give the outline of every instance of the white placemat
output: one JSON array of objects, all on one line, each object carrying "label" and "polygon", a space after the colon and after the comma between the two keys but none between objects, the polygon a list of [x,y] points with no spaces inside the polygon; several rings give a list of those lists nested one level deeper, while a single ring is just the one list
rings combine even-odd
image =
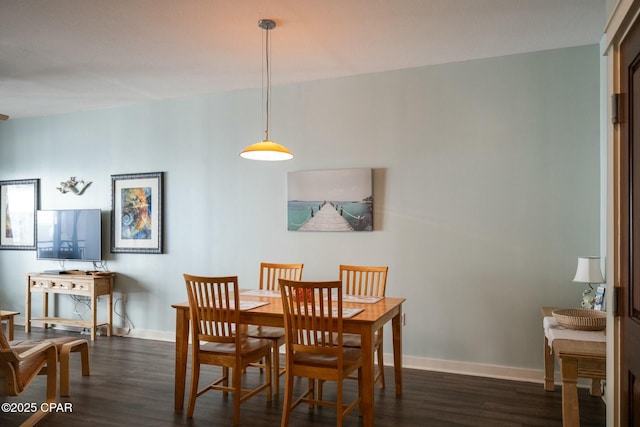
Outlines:
[{"label": "white placemat", "polygon": [[547,337],[549,346],[552,346],[553,340],[556,339],[564,339],[584,341],[606,342],[606,337],[603,331],[588,331],[568,329],[560,326],[555,318],[551,316],[543,317],[543,325],[545,336]]},{"label": "white placemat", "polygon": [[372,296],[356,295],[352,295],[344,294],[343,297],[343,302],[351,302],[356,303],[373,304],[379,302],[384,297]]},{"label": "white placemat", "polygon": [[[240,309],[241,311],[245,310],[249,310],[262,306],[270,304],[269,302],[259,301],[246,301],[240,300]],[[232,300],[230,303],[230,308],[234,308],[235,304]]]},{"label": "white placemat", "polygon": [[[342,312],[343,318],[349,318],[353,317],[363,311],[365,310],[361,308],[344,308],[343,306]],[[337,314],[337,309],[335,311]]]},{"label": "white placemat", "polygon": [[[365,310],[362,308],[347,308],[343,307],[342,312],[342,317],[345,318],[350,318],[355,316]],[[332,311],[332,315],[335,317],[337,314],[337,308],[333,308]],[[316,305],[316,308],[318,312],[320,311],[320,307]]]},{"label": "white placemat", "polygon": [[280,298],[282,294],[278,291],[264,290],[258,289],[254,289],[252,290],[246,290],[241,292],[240,295],[265,297]]}]

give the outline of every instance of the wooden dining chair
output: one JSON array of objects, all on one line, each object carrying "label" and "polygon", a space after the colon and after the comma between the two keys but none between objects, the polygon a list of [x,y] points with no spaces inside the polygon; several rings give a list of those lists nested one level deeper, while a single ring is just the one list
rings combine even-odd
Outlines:
[{"label": "wooden dining chair", "polygon": [[[385,297],[386,283],[388,270],[388,266],[366,266],[340,265],[339,272],[345,294],[352,295],[372,296],[381,297]],[[382,327],[375,332],[373,347],[376,353],[378,369],[374,376],[374,383],[379,380],[381,389],[385,387],[384,374],[383,333]],[[361,337],[357,334],[345,334],[344,339],[344,347],[361,348]]]},{"label": "wooden dining chair", "polygon": [[[234,426],[239,424],[240,404],[266,389],[267,401],[271,401],[271,341],[247,337],[240,327],[240,303],[237,276],[221,277],[206,277],[184,274],[190,308],[192,339],[191,385],[187,413],[188,419],[193,416],[196,398],[212,389],[234,394]],[[242,389],[242,371],[251,363],[263,359],[266,363],[266,382],[252,389]],[[222,366],[222,376],[202,389],[198,390],[201,364]],[[231,386],[229,386],[229,369],[231,369]]]},{"label": "wooden dining chair", "polygon": [[[285,368],[280,366],[280,347],[285,343],[285,333],[283,328],[266,326],[253,326],[248,330],[247,335],[254,338],[259,338],[271,340],[272,345],[272,353],[273,357],[272,362],[273,371],[272,380],[272,392],[279,395],[279,377],[284,374]],[[292,280],[302,280],[303,264],[262,263],[260,265],[260,275],[259,290],[279,291],[278,279],[282,278]],[[264,367],[264,363],[258,363],[253,365],[259,367]]]},{"label": "wooden dining chair", "polygon": [[[55,346],[52,342],[44,341],[27,349],[20,351],[11,347],[5,337],[1,327],[0,330],[0,396],[20,396],[39,374],[46,375],[46,392],[45,403],[56,403],[57,387],[57,351]],[[21,426],[33,426],[43,419],[49,412],[43,411],[40,404],[38,408]]]},{"label": "wooden dining chair", "polygon": [[[342,285],[341,281],[319,282],[308,282],[279,279],[283,308],[286,340],[286,369],[285,396],[283,406],[282,427],[288,426],[292,410],[303,401],[311,406],[317,405],[335,407],[337,412],[337,426],[341,426],[343,418],[361,402],[361,371],[362,359],[360,349],[343,347]],[[315,380],[324,381],[335,381],[337,385],[337,397],[335,403],[318,399],[315,392]],[[358,370],[358,395],[351,403],[344,403],[344,393],[343,382],[348,376]],[[308,390],[294,401],[293,396],[294,376],[310,378]]]}]

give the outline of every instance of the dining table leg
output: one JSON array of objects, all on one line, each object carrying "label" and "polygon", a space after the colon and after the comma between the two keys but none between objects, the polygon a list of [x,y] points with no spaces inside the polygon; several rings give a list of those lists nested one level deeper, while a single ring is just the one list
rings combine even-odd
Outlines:
[{"label": "dining table leg", "polygon": [[362,328],[361,337],[362,372],[361,408],[361,413],[363,417],[363,425],[367,427],[373,426],[374,414],[374,354],[372,342],[373,338],[373,333],[371,327],[367,326]]},{"label": "dining table leg", "polygon": [[401,322],[402,310],[400,304],[397,314],[392,319],[392,329],[393,347],[394,369],[395,382],[396,396],[401,396],[403,387],[402,380],[402,326]]},{"label": "dining table leg", "polygon": [[175,365],[174,398],[174,409],[178,411],[183,409],[186,381],[188,351],[189,321],[189,314],[188,309],[176,309],[176,324]]}]

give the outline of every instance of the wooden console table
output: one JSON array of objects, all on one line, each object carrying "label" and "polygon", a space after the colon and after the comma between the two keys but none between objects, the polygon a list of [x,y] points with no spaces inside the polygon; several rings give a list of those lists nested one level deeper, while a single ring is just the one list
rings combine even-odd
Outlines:
[{"label": "wooden console table", "polygon": [[[573,336],[578,337],[569,339],[561,338],[559,333],[554,337],[548,335],[554,335],[549,330],[545,330],[544,341],[544,365],[545,377],[544,388],[548,391],[554,391],[554,354],[558,361],[560,366],[562,381],[562,414],[564,427],[580,427],[579,406],[577,388],[577,378],[592,378],[590,393],[594,396],[601,396],[600,381],[606,378],[606,338],[603,331],[571,331]],[[551,317],[553,308],[543,307],[542,312],[543,317]],[[549,343],[551,337],[551,347]]]},{"label": "wooden console table", "polygon": [[[100,326],[107,326],[107,336],[112,336],[112,325],[113,287],[114,273],[106,272],[93,273],[74,270],[66,274],[51,274],[31,273],[27,275],[25,330],[28,334],[31,329],[31,322],[42,322],[44,329],[50,324],[73,326],[90,329],[92,342],[96,337],[96,328]],[[49,303],[49,294],[63,294],[90,297],[91,319],[87,320],[53,317],[48,317]],[[42,317],[32,319],[31,300],[33,293],[43,293],[43,310]],[[97,318],[97,304],[98,296],[106,295],[107,305],[107,321],[98,323]]]}]

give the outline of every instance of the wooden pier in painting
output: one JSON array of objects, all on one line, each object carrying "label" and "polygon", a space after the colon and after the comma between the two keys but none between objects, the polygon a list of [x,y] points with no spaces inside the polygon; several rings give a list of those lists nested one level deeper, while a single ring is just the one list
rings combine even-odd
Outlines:
[{"label": "wooden pier in painting", "polygon": [[299,231],[353,231],[352,227],[349,224],[330,203],[325,203],[312,217],[299,228]]}]

